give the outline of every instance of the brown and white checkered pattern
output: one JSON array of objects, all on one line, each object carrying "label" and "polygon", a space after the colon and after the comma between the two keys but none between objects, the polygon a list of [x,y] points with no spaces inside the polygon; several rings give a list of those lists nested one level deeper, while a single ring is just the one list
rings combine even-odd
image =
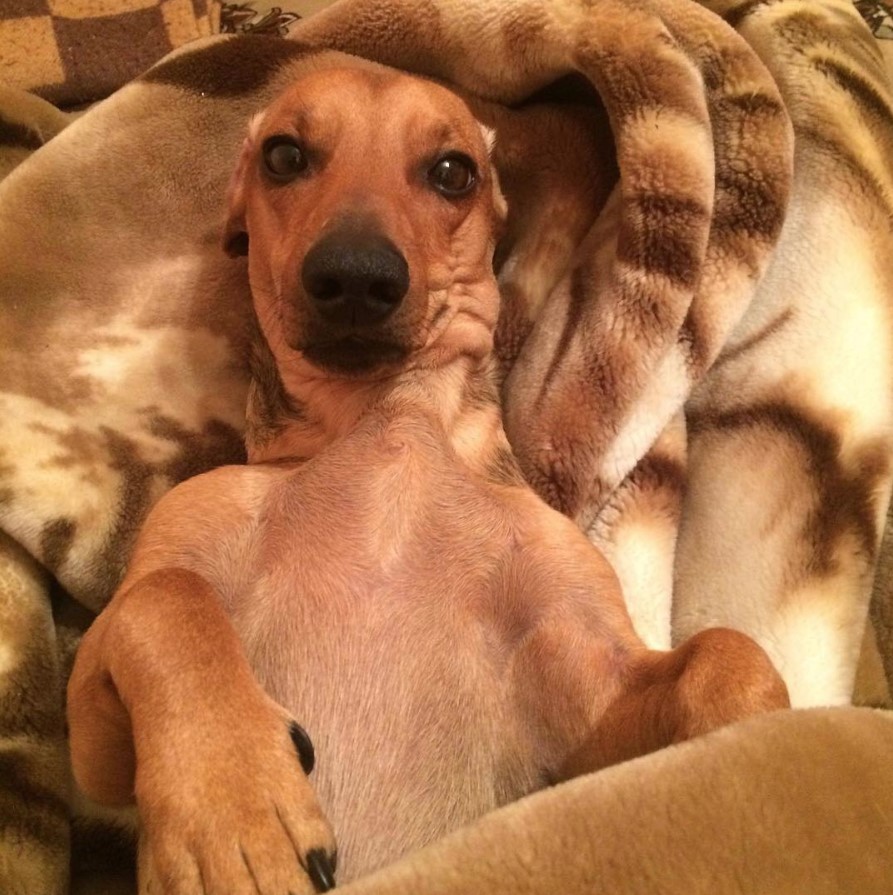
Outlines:
[{"label": "brown and white checkered pattern", "polygon": [[219,31],[219,0],[4,0],[0,5],[0,83],[34,92],[60,106],[83,104],[102,98],[141,73],[171,50],[189,41]]}]

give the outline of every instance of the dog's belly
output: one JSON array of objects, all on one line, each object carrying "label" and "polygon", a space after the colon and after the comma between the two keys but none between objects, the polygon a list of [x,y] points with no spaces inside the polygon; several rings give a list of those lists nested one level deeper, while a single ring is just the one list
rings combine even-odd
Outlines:
[{"label": "dog's belly", "polygon": [[276,661],[266,649],[262,658],[254,648],[252,657],[263,685],[309,732],[316,748],[317,763],[312,779],[323,808],[334,827],[339,848],[339,881],[347,882],[539,786],[532,760],[502,684],[474,651],[462,645],[462,633],[442,615],[403,612],[390,619],[374,613],[361,613],[347,624],[340,618],[337,640],[321,637],[326,619],[271,620],[278,637],[287,630],[295,652]]},{"label": "dog's belly", "polygon": [[[280,496],[268,502],[250,565],[263,570],[245,594],[232,596],[231,612],[257,676],[267,691],[309,730],[318,761],[312,779],[339,843],[339,881],[353,879],[542,784],[530,733],[524,729],[511,681],[511,656],[504,637],[480,606],[488,599],[500,536],[477,530],[488,499],[466,480],[449,480],[449,470],[425,463],[371,462],[366,449],[361,464],[323,464],[290,484],[307,513]],[[382,508],[382,481],[393,501],[411,497],[413,509],[396,507],[390,515]],[[463,508],[458,518],[440,505]]]}]

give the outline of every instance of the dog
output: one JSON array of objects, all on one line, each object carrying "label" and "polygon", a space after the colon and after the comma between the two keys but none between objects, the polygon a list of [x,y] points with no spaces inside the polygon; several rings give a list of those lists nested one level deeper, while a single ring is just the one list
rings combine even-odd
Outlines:
[{"label": "dog", "polygon": [[74,774],[87,796],[113,806],[136,800],[141,820],[141,889],[168,893],[304,893],[333,887],[337,839],[339,880],[346,881],[377,868],[496,807],[559,780],[664,747],[760,711],[787,707],[787,688],[762,649],[744,635],[724,628],[703,631],[668,653],[647,649],[634,630],[614,571],[571,521],[546,505],[524,482],[502,429],[492,348],[500,301],[492,263],[505,207],[490,159],[490,137],[463,99],[438,83],[360,60],[329,53],[252,120],[231,185],[224,243],[229,254],[246,256],[259,333],[248,413],[247,465],[224,467],[186,481],[167,494],[149,515],[120,588],[82,641],[69,685],[68,708]]}]

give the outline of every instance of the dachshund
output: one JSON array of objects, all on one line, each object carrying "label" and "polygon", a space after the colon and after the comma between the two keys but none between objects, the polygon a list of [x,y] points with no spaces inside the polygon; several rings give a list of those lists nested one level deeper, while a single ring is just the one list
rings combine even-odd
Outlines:
[{"label": "dachshund", "polygon": [[524,482],[503,430],[493,349],[500,299],[492,263],[506,209],[491,159],[492,136],[464,99],[437,82],[334,53],[321,53],[250,126],[230,187],[225,249],[245,256],[259,331],[248,410],[247,465],[219,468],[174,487],[150,512],[121,586],[83,639],[69,687],[69,719],[75,780],[90,798],[112,806],[136,801],[141,823],[139,866],[141,890],[178,895],[325,891],[334,885],[336,837],[341,881],[358,877],[507,802],[562,779],[647,753],[756,713],[788,706],[787,689],[763,650],[745,635],[728,629],[704,630],[667,653],[647,649],[633,629],[617,579],[604,557],[569,519],[547,506]]}]

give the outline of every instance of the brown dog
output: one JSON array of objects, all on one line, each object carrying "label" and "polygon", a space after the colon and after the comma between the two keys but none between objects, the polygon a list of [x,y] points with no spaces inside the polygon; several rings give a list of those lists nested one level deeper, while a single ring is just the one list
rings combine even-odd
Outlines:
[{"label": "brown dog", "polygon": [[[462,100],[437,83],[326,53],[252,125],[233,182],[226,242],[231,253],[248,252],[251,287],[262,334],[249,413],[248,466],[224,468],[185,482],[160,501],[144,528],[124,583],[83,641],[68,692],[72,753],[77,781],[96,800],[116,804],[136,798],[142,822],[141,873],[143,890],[168,893],[298,893],[331,886],[336,832],[343,880],[358,876],[509,800],[576,772],[594,769],[693,736],[751,713],[788,704],[784,685],[759,646],[731,630],[706,631],[669,653],[649,652],[635,635],[612,569],[571,522],[545,505],[522,481],[502,429],[490,353],[500,300],[491,265],[502,206],[484,132]],[[321,758],[311,786],[294,754],[309,773],[313,749],[296,719],[311,733]]]}]

